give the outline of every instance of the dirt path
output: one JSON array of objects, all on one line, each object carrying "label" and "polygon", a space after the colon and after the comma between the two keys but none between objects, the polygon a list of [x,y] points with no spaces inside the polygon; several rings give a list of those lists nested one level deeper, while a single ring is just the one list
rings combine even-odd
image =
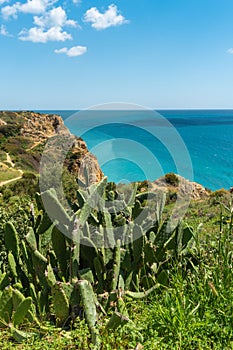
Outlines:
[{"label": "dirt path", "polygon": [[[0,187],[10,183],[18,180],[22,178],[23,174],[23,171],[20,169],[16,169],[20,174],[20,175],[12,179],[3,181],[0,181]],[[10,170],[10,168],[14,168],[15,166],[15,165],[12,161],[11,157],[10,157],[9,153],[6,153],[6,158],[7,156],[6,163],[0,162],[2,163],[1,164],[7,167],[7,165],[5,164],[8,163],[8,165],[9,163],[11,167],[8,167]]]},{"label": "dirt path", "polygon": [[6,162],[10,164],[11,166],[12,167],[13,167],[14,169],[15,165],[12,161],[10,156],[9,153],[6,153],[7,158],[6,161]]},{"label": "dirt path", "polygon": [[43,142],[39,141],[37,142],[35,142],[31,147],[26,150],[27,151],[34,149],[34,148]]},{"label": "dirt path", "polygon": [[20,172],[20,176],[18,176],[12,179],[0,182],[0,187],[10,183],[18,180],[22,178],[23,172],[21,169],[18,169],[16,170]]}]

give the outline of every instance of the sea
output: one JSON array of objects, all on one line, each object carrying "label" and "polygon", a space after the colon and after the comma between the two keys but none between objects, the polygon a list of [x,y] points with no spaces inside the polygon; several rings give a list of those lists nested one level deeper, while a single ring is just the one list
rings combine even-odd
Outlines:
[{"label": "sea", "polygon": [[199,183],[208,189],[215,190],[222,188],[228,189],[233,186],[233,110],[160,110],[156,111],[138,110],[108,110],[77,111],[71,110],[40,110],[41,113],[48,113],[60,115],[71,132],[85,140],[90,151],[96,156],[103,171],[109,181],[120,182],[127,182],[148,180],[152,181],[169,172],[173,172]]}]

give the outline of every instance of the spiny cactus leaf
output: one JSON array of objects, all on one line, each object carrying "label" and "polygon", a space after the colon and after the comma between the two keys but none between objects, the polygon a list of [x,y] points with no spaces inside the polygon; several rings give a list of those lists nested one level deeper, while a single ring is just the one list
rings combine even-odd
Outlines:
[{"label": "spiny cactus leaf", "polygon": [[155,285],[148,290],[144,292],[135,292],[127,291],[126,290],[125,295],[130,297],[134,299],[142,299],[146,297],[151,293],[160,287],[160,284],[157,284]]},{"label": "spiny cactus leaf", "polygon": [[30,291],[30,296],[31,296],[33,301],[35,304],[36,306],[38,302],[38,300],[37,295],[35,287],[33,283],[30,283],[30,287],[29,285]]},{"label": "spiny cactus leaf", "polygon": [[14,311],[18,308],[19,304],[25,299],[24,295],[18,290],[17,289],[13,289],[12,293],[13,303],[13,307]]},{"label": "spiny cactus leaf", "polygon": [[35,234],[33,228],[29,228],[28,234],[25,236],[27,237],[25,237],[28,244],[31,250],[33,251],[37,250],[37,243]]},{"label": "spiny cactus leaf", "polygon": [[19,240],[17,232],[12,222],[7,222],[5,225],[5,245],[7,250],[10,251],[11,251],[17,261],[19,258],[19,250],[20,252],[19,245]]},{"label": "spiny cactus leaf", "polygon": [[166,201],[166,193],[165,193],[162,191],[161,193],[160,191],[157,197],[156,209],[156,213],[157,221],[160,223],[162,219],[162,215]]},{"label": "spiny cactus leaf", "polygon": [[0,279],[0,291],[2,291],[10,284],[9,277],[6,272],[2,273],[1,272]]},{"label": "spiny cactus leaf", "polygon": [[94,282],[94,277],[91,269],[89,268],[84,268],[86,269],[79,270],[79,278],[82,280],[86,280],[90,282],[92,285]]},{"label": "spiny cactus leaf", "polygon": [[113,276],[111,286],[111,290],[115,290],[117,287],[119,276],[120,271],[121,255],[121,247],[120,240],[118,240],[117,243],[117,245],[115,249],[114,263],[113,266]]},{"label": "spiny cactus leaf", "polygon": [[8,324],[11,318],[13,308],[12,293],[12,288],[10,287],[7,288],[6,287],[2,293],[0,301],[0,324],[1,327],[5,327],[5,324],[1,322],[1,320],[2,320]]},{"label": "spiny cactus leaf", "polygon": [[135,225],[133,229],[133,250],[134,262],[137,264],[142,259],[142,255],[144,246],[144,241],[143,232],[141,227],[137,225]]},{"label": "spiny cactus leaf", "polygon": [[138,187],[138,184],[136,183],[133,184],[133,189],[132,189],[130,197],[127,202],[128,206],[133,206],[135,202],[136,195]]},{"label": "spiny cactus leaf", "polygon": [[49,207],[49,211],[50,217],[54,220],[58,220],[59,223],[65,226],[69,226],[71,222],[71,218],[70,217],[65,210],[59,201],[53,190],[51,189],[42,193],[42,198],[44,203],[46,202]]},{"label": "spiny cactus leaf", "polygon": [[98,256],[94,258],[94,264],[95,272],[97,277],[98,283],[97,290],[97,294],[99,294],[103,293],[104,289],[104,276],[102,268],[102,263],[101,265],[100,257]]},{"label": "spiny cactus leaf", "polygon": [[83,305],[86,321],[90,329],[92,329],[95,325],[97,321],[97,313],[96,309],[94,293],[91,285],[88,281],[84,280],[80,280],[79,282],[78,280],[78,285]]},{"label": "spiny cactus leaf", "polygon": [[16,310],[13,315],[12,321],[13,321],[14,326],[16,326],[16,327],[22,323],[30,308],[32,303],[32,298],[30,297],[28,297],[21,301],[21,302],[18,306]]},{"label": "spiny cactus leaf", "polygon": [[69,315],[69,302],[63,289],[61,283],[57,282],[53,287],[52,285],[52,298],[54,310],[57,322],[58,325],[63,326],[66,321]]},{"label": "spiny cactus leaf", "polygon": [[129,317],[129,316],[126,305],[123,299],[124,298],[119,297],[117,301],[117,308],[119,312],[123,315],[127,317]]},{"label": "spiny cactus leaf", "polygon": [[55,227],[54,226],[52,233],[52,243],[55,254],[59,264],[60,269],[61,269],[63,277],[64,276],[66,276],[67,269],[67,265],[66,252],[67,248],[65,236]]},{"label": "spiny cactus leaf", "polygon": [[107,177],[104,177],[97,185],[95,184],[91,186],[90,190],[90,194],[87,199],[87,200],[82,208],[80,212],[79,219],[81,225],[84,225],[92,211],[95,208],[99,205],[99,203],[103,197],[107,181]]},{"label": "spiny cactus leaf", "polygon": [[36,335],[35,333],[27,332],[22,331],[16,328],[12,325],[10,325],[10,329],[12,336],[17,342],[22,343],[26,340],[30,338],[31,338]]},{"label": "spiny cactus leaf", "polygon": [[150,191],[146,192],[143,192],[136,195],[136,199],[140,201],[141,203],[145,200],[153,199],[156,198],[156,194],[153,192],[149,192]]},{"label": "spiny cactus leaf", "polygon": [[49,228],[52,224],[52,223],[47,213],[45,212],[44,211],[42,219],[39,226],[38,227],[36,231],[38,235],[45,233]]},{"label": "spiny cactus leaf", "polygon": [[80,209],[81,208],[83,207],[86,201],[86,199],[88,195],[86,192],[80,189],[77,192],[77,198]]},{"label": "spiny cactus leaf", "polygon": [[11,250],[8,254],[8,262],[11,273],[15,279],[16,277],[17,279],[17,275],[16,264],[14,256],[11,252]]},{"label": "spiny cactus leaf", "polygon": [[49,286],[51,287],[56,284],[56,278],[54,274],[53,269],[50,263],[47,267],[47,271],[46,269],[45,273]]},{"label": "spiny cactus leaf", "polygon": [[104,229],[105,241],[105,246],[112,248],[115,246],[115,242],[114,235],[113,227],[111,219],[111,216],[109,212],[105,210],[104,211],[104,219],[105,225]]}]

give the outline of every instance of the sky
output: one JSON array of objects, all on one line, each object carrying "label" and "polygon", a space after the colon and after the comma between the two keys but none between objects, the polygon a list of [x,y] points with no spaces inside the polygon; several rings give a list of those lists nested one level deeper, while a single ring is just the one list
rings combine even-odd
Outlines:
[{"label": "sky", "polygon": [[233,0],[227,0],[95,0],[26,0],[20,1],[0,0],[0,110],[8,109],[19,110],[76,109],[87,108],[94,105],[113,102],[123,102],[137,104],[154,109],[183,109],[190,108],[233,109]]}]

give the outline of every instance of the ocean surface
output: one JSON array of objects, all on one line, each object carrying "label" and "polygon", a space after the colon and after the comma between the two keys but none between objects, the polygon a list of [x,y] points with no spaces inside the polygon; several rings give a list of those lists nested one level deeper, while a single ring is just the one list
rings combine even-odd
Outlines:
[{"label": "ocean surface", "polygon": [[86,142],[90,151],[96,155],[102,169],[109,181],[122,182],[147,180],[153,180],[169,172],[175,172],[191,180],[195,181],[212,190],[223,188],[228,189],[233,186],[233,110],[162,110],[156,112],[139,110],[101,111],[74,111],[54,110],[39,112],[54,113],[61,115],[71,132],[83,138]]}]

